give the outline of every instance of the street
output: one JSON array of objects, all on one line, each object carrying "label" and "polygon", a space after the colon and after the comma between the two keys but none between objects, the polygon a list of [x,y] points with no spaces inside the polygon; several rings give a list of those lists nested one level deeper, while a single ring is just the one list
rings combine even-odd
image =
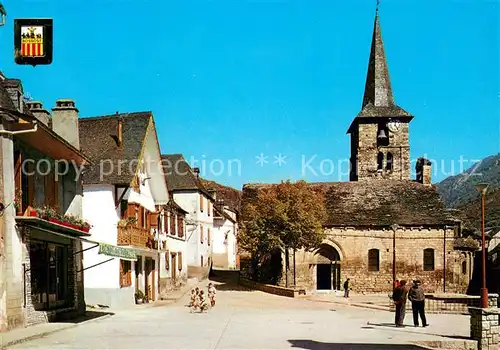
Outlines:
[{"label": "street", "polygon": [[256,291],[249,291],[233,285],[218,284],[217,305],[206,313],[190,313],[187,306],[189,295],[185,296],[174,304],[166,306],[140,306],[130,311],[119,311],[111,317],[86,324],[9,348],[12,349],[285,349],[289,348],[308,349],[424,349],[411,343],[422,341],[447,341],[467,337],[469,330],[468,316],[454,315],[428,315],[430,328],[413,328],[410,314],[406,316],[406,327],[398,329],[392,326],[393,314],[383,311],[364,309],[350,306],[281,297]]}]

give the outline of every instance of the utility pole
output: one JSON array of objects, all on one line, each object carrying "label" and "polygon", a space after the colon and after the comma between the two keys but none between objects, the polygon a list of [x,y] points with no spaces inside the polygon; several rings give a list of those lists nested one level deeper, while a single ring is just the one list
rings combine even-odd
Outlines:
[{"label": "utility pole", "polygon": [[399,226],[396,224],[390,225],[393,232],[393,260],[392,265],[393,289],[394,289],[396,285],[396,232]]},{"label": "utility pole", "polygon": [[486,246],[485,237],[485,197],[488,186],[488,184],[482,183],[475,186],[478,191],[480,192],[481,196],[481,221],[482,243],[482,281],[481,294],[480,292],[481,298],[481,308],[488,308],[488,291],[486,285],[486,253],[487,255],[485,244]]}]

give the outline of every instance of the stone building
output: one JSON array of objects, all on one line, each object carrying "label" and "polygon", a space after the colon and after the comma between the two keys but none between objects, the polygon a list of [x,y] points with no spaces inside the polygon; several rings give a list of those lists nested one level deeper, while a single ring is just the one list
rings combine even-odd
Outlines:
[{"label": "stone building", "polygon": [[[340,290],[346,278],[350,278],[353,290],[361,292],[386,292],[392,290],[395,280],[420,278],[428,291],[465,291],[469,280],[472,262],[471,251],[458,236],[459,224],[448,212],[431,182],[431,163],[421,157],[416,166],[417,180],[410,180],[410,158],[409,125],[414,116],[395,104],[391,86],[378,15],[375,18],[368,70],[361,112],[354,118],[347,131],[351,139],[351,169],[350,182],[312,183],[311,187],[323,194],[328,217],[324,224],[327,237],[321,246],[313,252],[298,251],[295,255],[295,275],[293,263],[288,270],[288,281],[296,280],[296,287],[311,290]],[[243,202],[253,200],[258,190],[267,185],[249,184],[243,187]]]},{"label": "stone building", "polygon": [[89,160],[79,151],[78,136],[78,112],[72,100],[58,100],[51,113],[45,110],[40,102],[24,103],[22,82],[17,79],[9,79],[0,74],[0,218],[0,331],[51,321],[58,318],[75,316],[85,312],[81,247],[81,239],[88,235],[82,227],[68,224],[68,219],[76,223],[75,218],[81,218],[82,188],[78,175]]}]

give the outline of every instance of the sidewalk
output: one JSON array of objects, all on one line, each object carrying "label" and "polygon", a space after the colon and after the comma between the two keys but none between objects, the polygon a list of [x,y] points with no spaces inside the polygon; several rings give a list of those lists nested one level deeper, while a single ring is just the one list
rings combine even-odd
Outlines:
[{"label": "sidewalk", "polygon": [[85,316],[72,320],[61,322],[45,323],[31,326],[24,328],[19,328],[6,332],[0,333],[0,349],[4,349],[8,347],[52,334],[57,332],[76,327],[80,325],[105,319],[115,314],[103,311],[97,311],[90,309],[88,309]]},{"label": "sidewalk", "polygon": [[157,301],[152,303],[137,305],[130,309],[121,310],[108,308],[98,309],[87,307],[86,315],[77,319],[61,322],[45,323],[23,328],[19,328],[6,332],[0,334],[0,349],[4,349],[14,345],[26,342],[35,339],[44,337],[51,334],[76,327],[88,323],[102,320],[112,316],[118,312],[132,312],[135,310],[150,307],[157,307],[166,306],[175,303],[186,295],[191,289],[201,285],[208,284],[208,280],[196,281],[188,283],[179,290],[171,292],[166,300]]},{"label": "sidewalk", "polygon": [[378,310],[390,311],[390,307],[391,303],[388,294],[372,294],[368,295],[356,294],[351,294],[348,298],[344,298],[343,295],[332,293],[326,293],[324,294],[315,294],[303,296],[298,297],[303,299],[318,302],[322,302],[340,304]]}]

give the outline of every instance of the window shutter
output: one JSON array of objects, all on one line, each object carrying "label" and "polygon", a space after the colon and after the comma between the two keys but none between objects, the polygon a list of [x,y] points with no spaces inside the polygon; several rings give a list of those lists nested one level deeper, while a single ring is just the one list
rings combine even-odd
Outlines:
[{"label": "window shutter", "polygon": [[150,227],[154,228],[158,228],[158,213],[150,213]]},{"label": "window shutter", "polygon": [[203,225],[200,225],[200,243],[202,243],[203,245],[204,239],[203,235],[204,235],[203,229]]},{"label": "window shutter", "polygon": [[177,254],[178,258],[178,267],[179,271],[182,270],[182,252],[178,252]]},{"label": "window shutter", "polygon": [[149,232],[151,228],[151,213],[149,211],[145,210],[146,226],[146,228]]},{"label": "window shutter", "polygon": [[210,228],[207,228],[207,243],[210,247],[211,241],[210,232]]},{"label": "window shutter", "polygon": [[170,212],[170,233],[171,235],[175,235],[176,234],[175,225],[175,214],[172,212]]},{"label": "window shutter", "polygon": [[177,224],[178,228],[178,235],[179,237],[183,237],[184,235],[183,216],[178,216]]},{"label": "window shutter", "polygon": [[170,268],[170,254],[168,250],[165,254],[165,266],[167,270]]},{"label": "window shutter", "polygon": [[200,210],[202,213],[204,209],[203,208],[203,195],[200,194]]},{"label": "window shutter", "polygon": [[209,200],[207,203],[207,215],[210,216],[211,214],[211,203]]},{"label": "window shutter", "polygon": [[124,285],[124,261],[122,260],[120,260],[120,272],[119,270],[120,278],[120,286],[123,287]]},{"label": "window shutter", "polygon": [[131,218],[129,217],[136,218],[136,207],[135,203],[128,203],[127,210],[127,218],[125,219]]}]

